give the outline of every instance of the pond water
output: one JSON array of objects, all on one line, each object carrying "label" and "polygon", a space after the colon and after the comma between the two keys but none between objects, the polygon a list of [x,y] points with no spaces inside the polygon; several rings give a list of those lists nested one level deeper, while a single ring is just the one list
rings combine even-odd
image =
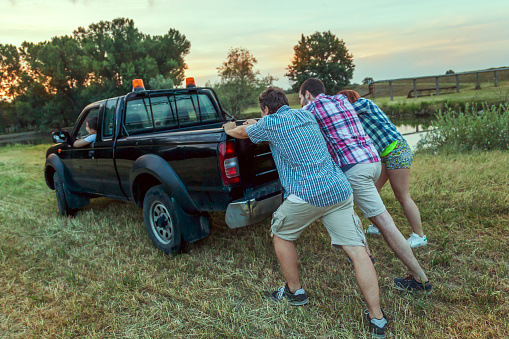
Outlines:
[{"label": "pond water", "polygon": [[412,150],[415,150],[417,145],[420,140],[427,132],[431,128],[431,124],[435,118],[429,117],[424,118],[420,117],[415,119],[403,118],[391,118],[391,121],[396,125],[397,129],[404,137],[410,146]]}]

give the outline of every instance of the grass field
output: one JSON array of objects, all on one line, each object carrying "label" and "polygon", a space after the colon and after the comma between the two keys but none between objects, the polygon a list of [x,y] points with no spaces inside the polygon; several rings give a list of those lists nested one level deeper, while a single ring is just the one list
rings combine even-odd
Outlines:
[{"label": "grass field", "polygon": [[[46,187],[43,176],[45,145],[0,147],[0,338],[69,338],[73,337],[176,338],[369,338],[362,314],[365,304],[354,279],[353,268],[344,254],[332,249],[326,232],[320,224],[314,223],[297,242],[302,280],[311,303],[300,308],[274,304],[267,299],[268,293],[284,282],[270,239],[269,220],[246,228],[231,230],[225,225],[223,213],[213,213],[211,236],[199,242],[187,253],[174,257],[164,255],[153,247],[146,233],[141,211],[134,204],[98,198],[72,218],[59,216],[54,192]],[[417,154],[413,163],[411,193],[420,209],[429,245],[414,251],[434,284],[434,293],[429,296],[401,293],[393,287],[392,278],[406,275],[405,267],[395,257],[381,238],[369,237],[370,245],[376,258],[382,302],[390,321],[389,338],[509,338],[509,188],[509,154],[503,151],[454,155]],[[411,232],[400,208],[389,189],[385,186],[382,198],[405,236]]]}]

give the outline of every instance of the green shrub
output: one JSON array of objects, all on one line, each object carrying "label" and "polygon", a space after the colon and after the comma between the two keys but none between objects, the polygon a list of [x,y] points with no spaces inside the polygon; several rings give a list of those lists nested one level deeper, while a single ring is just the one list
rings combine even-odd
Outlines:
[{"label": "green shrub", "polygon": [[477,150],[509,150],[509,104],[504,104],[488,106],[487,104],[482,105],[482,110],[477,110],[477,105],[471,106],[467,104],[464,106],[464,110],[456,110],[450,107],[446,107],[444,111],[440,110],[436,115],[437,119],[433,124],[432,128],[418,144],[418,149],[430,149],[435,150],[444,149],[456,151]]}]

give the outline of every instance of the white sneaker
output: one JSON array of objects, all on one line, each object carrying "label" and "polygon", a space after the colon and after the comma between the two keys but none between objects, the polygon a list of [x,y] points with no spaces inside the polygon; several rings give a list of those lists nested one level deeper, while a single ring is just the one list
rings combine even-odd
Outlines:
[{"label": "white sneaker", "polygon": [[365,234],[373,234],[380,235],[381,233],[378,228],[373,225],[368,225],[370,226],[366,229],[364,231]]},{"label": "white sneaker", "polygon": [[427,238],[425,234],[423,237],[421,237],[415,233],[413,233],[407,240],[411,248],[413,248],[427,245]]}]

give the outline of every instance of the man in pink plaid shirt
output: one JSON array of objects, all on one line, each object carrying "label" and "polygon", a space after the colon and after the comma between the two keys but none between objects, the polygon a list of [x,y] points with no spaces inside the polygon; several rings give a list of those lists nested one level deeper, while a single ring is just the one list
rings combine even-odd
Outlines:
[{"label": "man in pink plaid shirt", "polygon": [[349,165],[359,164],[380,163],[380,158],[376,149],[372,141],[365,132],[359,119],[352,105],[346,97],[342,95],[331,97],[325,95],[321,93],[308,103],[305,109],[313,113],[321,128],[323,136],[327,142],[328,150],[335,162],[339,164],[342,168]]},{"label": "man in pink plaid shirt", "polygon": [[347,97],[341,94],[330,96],[324,95],[325,89],[323,84],[319,79],[310,78],[301,85],[299,96],[303,108],[314,115],[320,127],[333,160],[339,164],[353,189],[354,202],[366,218],[370,219],[380,230],[389,246],[410,270],[410,276],[406,278],[398,278],[393,280],[398,288],[409,290],[423,290],[431,293],[432,286],[427,277],[414,256],[411,247],[396,226],[392,218],[386,209],[375,186],[381,172],[380,158],[371,140],[366,134],[354,109]]}]

